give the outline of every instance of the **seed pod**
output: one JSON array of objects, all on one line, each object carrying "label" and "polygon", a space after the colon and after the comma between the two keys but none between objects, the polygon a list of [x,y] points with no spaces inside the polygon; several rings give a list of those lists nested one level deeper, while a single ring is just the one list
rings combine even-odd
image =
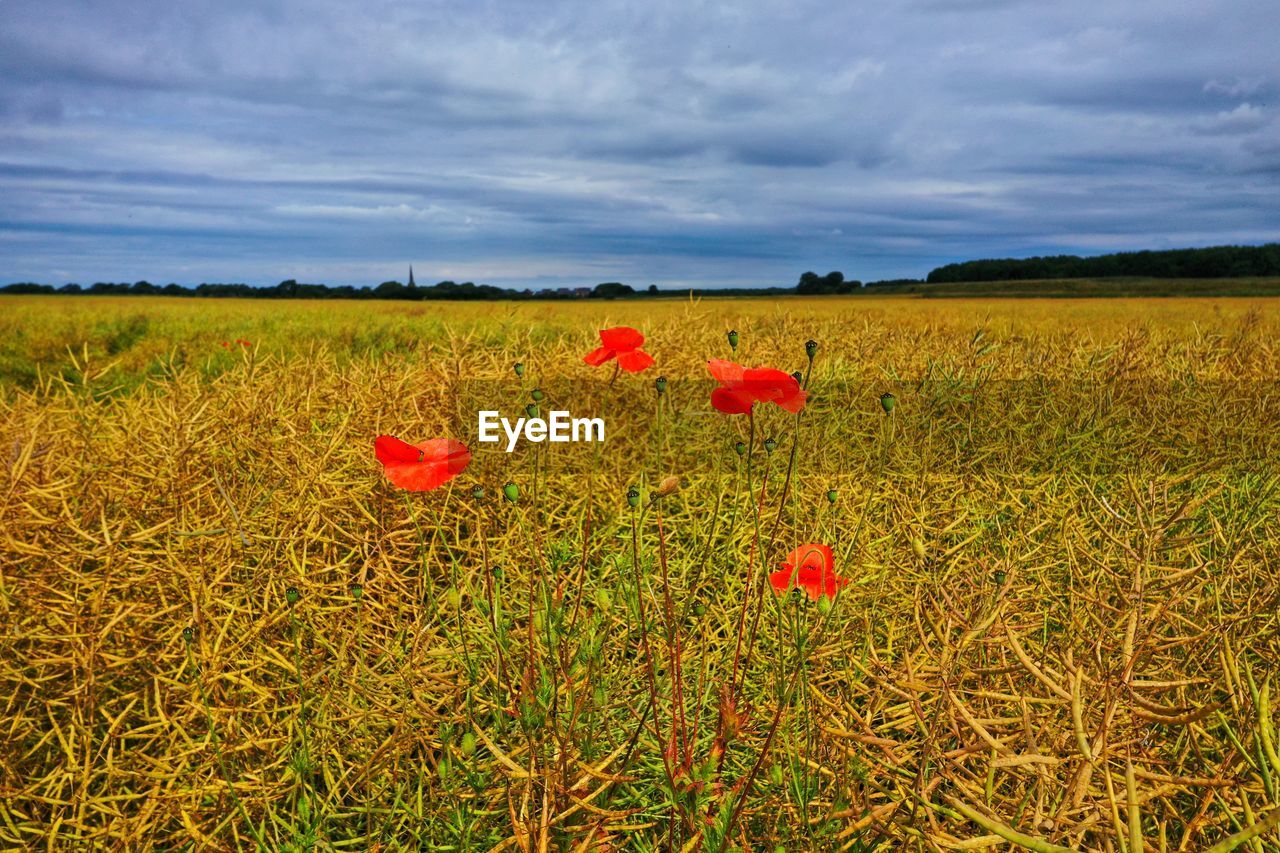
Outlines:
[{"label": "seed pod", "polygon": [[529,418],[537,418],[539,415],[539,408],[536,403],[531,403],[526,406],[526,412]]},{"label": "seed pod", "polygon": [[674,475],[670,475],[663,479],[659,484],[655,493],[660,496],[664,497],[677,491],[681,486],[680,478]]},{"label": "seed pod", "polygon": [[817,605],[819,613],[824,616],[828,615],[831,611],[833,607],[833,600],[828,596],[824,596],[818,599]]},{"label": "seed pod", "polygon": [[522,377],[525,373],[525,365],[521,362],[516,362],[513,367],[513,369],[517,377]]},{"label": "seed pod", "polygon": [[996,570],[993,575],[993,580],[996,585],[1000,586],[1004,585],[1006,578],[1006,574],[1004,570]]},{"label": "seed pod", "polygon": [[826,493],[826,497],[830,505],[831,504],[835,504],[837,500],[838,494],[835,489],[829,489]]},{"label": "seed pod", "polygon": [[926,558],[927,552],[924,543],[919,537],[913,536],[911,539],[911,546],[913,551],[918,558],[922,560]]},{"label": "seed pod", "polygon": [[704,616],[707,611],[707,609],[705,605],[701,603],[696,603],[693,608],[693,612],[696,617],[700,617]]},{"label": "seed pod", "polygon": [[740,442],[735,443],[734,448],[735,451],[740,457],[745,455],[747,450],[747,446],[744,442],[738,441]]},{"label": "seed pod", "polygon": [[536,402],[540,402],[545,396],[543,392],[540,388],[534,388],[531,393],[531,398]]},{"label": "seed pod", "polygon": [[289,586],[286,590],[286,599],[289,605],[296,604],[300,597],[299,590],[294,586]]},{"label": "seed pod", "polygon": [[812,361],[815,357],[819,347],[818,343],[814,340],[811,339],[805,342],[805,350],[809,361]]},{"label": "seed pod", "polygon": [[364,593],[364,589],[362,585],[357,583],[350,586],[350,593],[354,599],[358,600],[362,599]]},{"label": "seed pod", "polygon": [[637,507],[639,505],[640,493],[634,486],[628,489],[626,494],[626,498],[629,505],[633,508]]},{"label": "seed pod", "polygon": [[190,643],[193,641],[195,633],[193,627],[187,626],[182,629],[182,635],[185,642]]},{"label": "seed pod", "polygon": [[598,608],[606,611],[611,606],[612,600],[611,594],[606,589],[598,589],[595,594],[595,601]]},{"label": "seed pod", "polygon": [[885,392],[880,398],[881,405],[886,414],[891,414],[896,405],[896,399],[892,393]]},{"label": "seed pod", "polygon": [[660,376],[655,379],[655,387],[658,395],[663,395],[666,390],[668,382],[667,378],[664,376]]},{"label": "seed pod", "polygon": [[472,731],[467,731],[462,736],[459,747],[461,754],[466,757],[472,756],[476,749],[477,741],[476,736]]},{"label": "seed pod", "polygon": [[503,494],[506,500],[513,504],[517,502],[519,495],[518,486],[513,482],[509,482],[503,486]]},{"label": "seed pod", "polygon": [[462,596],[458,589],[450,589],[446,594],[446,601],[452,608],[456,609],[461,606]]},{"label": "seed pod", "polygon": [[777,449],[777,442],[771,437],[765,439],[763,445],[767,454],[771,454]]},{"label": "seed pod", "polygon": [[800,371],[794,371],[791,375],[792,378],[796,380],[797,383],[803,383],[803,373]]},{"label": "seed pod", "polygon": [[727,333],[727,339],[732,350],[736,351],[739,341],[739,334],[736,330],[732,330]]},{"label": "seed pod", "polygon": [[472,493],[473,499],[480,501],[485,497],[485,489],[481,486],[478,485],[473,488]]},{"label": "seed pod", "polygon": [[501,580],[504,576],[504,571],[501,566],[496,566],[492,568],[491,574],[495,580]]}]

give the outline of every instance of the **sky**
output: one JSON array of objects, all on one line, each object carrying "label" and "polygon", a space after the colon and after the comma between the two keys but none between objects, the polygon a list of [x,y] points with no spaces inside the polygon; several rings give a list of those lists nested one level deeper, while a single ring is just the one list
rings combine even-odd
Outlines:
[{"label": "sky", "polygon": [[886,0],[867,2],[647,0],[476,0],[469,2],[214,0],[0,0],[0,282],[319,282],[361,285],[406,279],[410,263],[420,284],[449,279],[537,289],[621,281],[640,287],[788,286],[808,270],[866,280],[923,276],[936,265],[966,259],[1270,242],[1280,239],[1280,17],[1274,0],[1112,0],[1103,4],[1028,0]]}]

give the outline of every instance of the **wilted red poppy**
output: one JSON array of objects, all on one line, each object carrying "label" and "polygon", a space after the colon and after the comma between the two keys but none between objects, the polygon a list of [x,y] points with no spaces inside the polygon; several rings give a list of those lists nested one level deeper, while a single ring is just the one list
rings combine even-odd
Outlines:
[{"label": "wilted red poppy", "polygon": [[375,441],[376,457],[383,466],[387,477],[395,486],[411,491],[429,491],[437,488],[464,470],[471,460],[471,455],[464,443],[451,439],[434,439],[413,445],[389,435],[380,435]]},{"label": "wilted red poppy", "polygon": [[736,363],[720,359],[710,359],[707,364],[712,376],[721,384],[711,393],[711,403],[718,410],[727,414],[740,414],[749,413],[756,402],[772,402],[792,413],[799,413],[805,405],[807,394],[800,386],[794,376],[773,368],[746,368]]},{"label": "wilted red poppy", "polygon": [[602,346],[587,354],[584,358],[585,363],[594,366],[599,366],[616,357],[621,369],[633,373],[637,373],[656,363],[652,357],[640,349],[645,339],[642,333],[630,327],[616,327],[599,331]]},{"label": "wilted red poppy", "polygon": [[781,570],[770,574],[770,582],[777,593],[783,594],[794,588],[803,589],[811,600],[817,600],[823,596],[834,597],[837,591],[848,583],[847,579],[834,574],[834,563],[832,549],[826,545],[812,543],[800,546],[791,552],[783,563]]}]

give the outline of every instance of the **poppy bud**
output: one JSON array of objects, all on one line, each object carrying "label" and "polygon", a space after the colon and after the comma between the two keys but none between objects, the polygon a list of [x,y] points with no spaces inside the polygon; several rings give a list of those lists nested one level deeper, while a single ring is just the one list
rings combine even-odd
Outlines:
[{"label": "poppy bud", "polygon": [[477,741],[476,736],[472,731],[468,731],[462,735],[459,748],[462,755],[466,757],[473,755],[476,749]]},{"label": "poppy bud", "polygon": [[816,355],[819,347],[818,343],[814,340],[811,339],[805,342],[805,348],[806,354],[809,360],[812,361]]},{"label": "poppy bud", "polygon": [[535,403],[531,403],[526,406],[526,412],[529,418],[537,418],[539,415],[539,407]]},{"label": "poppy bud", "polygon": [[993,575],[993,580],[996,585],[1004,585],[1006,578],[1006,574],[1004,570],[996,570]]},{"label": "poppy bud", "polygon": [[770,769],[770,777],[772,782],[776,785],[781,785],[784,780],[784,775],[781,766],[778,764],[773,764]]},{"label": "poppy bud", "polygon": [[896,399],[893,394],[885,392],[880,398],[880,403],[886,414],[891,414],[896,405]]},{"label": "poppy bud", "polygon": [[747,448],[745,443],[738,441],[734,446],[735,452],[740,456],[745,456]]},{"label": "poppy bud", "polygon": [[540,388],[534,388],[531,393],[531,398],[536,402],[541,401],[545,396],[543,392]]},{"label": "poppy bud", "polygon": [[632,487],[627,490],[626,496],[628,504],[633,508],[637,507],[639,504],[640,492],[634,487]]},{"label": "poppy bud", "polygon": [[831,504],[836,504],[838,492],[834,489],[831,489],[826,492],[827,501]]},{"label": "poppy bud", "polygon": [[481,486],[478,485],[473,488],[472,493],[473,498],[478,501],[482,500],[485,496],[485,489]]},{"label": "poppy bud", "polygon": [[736,330],[732,330],[727,333],[727,339],[731,349],[736,351],[739,341],[739,334]]},{"label": "poppy bud", "polygon": [[446,600],[449,605],[455,609],[457,609],[461,604],[462,597],[460,592],[456,589],[450,589],[446,594]]},{"label": "poppy bud", "polygon": [[194,637],[194,629],[189,626],[183,628],[182,635],[185,642],[189,643],[193,641]]},{"label": "poppy bud", "polygon": [[364,590],[362,585],[358,583],[351,585],[350,593],[354,599],[359,600],[363,597]]},{"label": "poppy bud", "polygon": [[597,606],[601,609],[607,609],[611,606],[612,600],[611,594],[606,589],[598,589],[595,595],[595,601]]},{"label": "poppy bud", "polygon": [[514,504],[518,500],[519,494],[518,486],[513,482],[509,482],[503,486],[503,494],[506,500]]},{"label": "poppy bud", "polygon": [[516,362],[513,367],[513,369],[517,377],[523,377],[525,370],[525,365],[521,362]]},{"label": "poppy bud", "polygon": [[681,484],[680,478],[674,475],[672,475],[663,479],[659,484],[655,493],[656,494],[664,497],[675,492],[680,488]]},{"label": "poppy bud", "polygon": [[763,445],[767,454],[772,454],[777,446],[777,442],[772,437],[765,439]]},{"label": "poppy bud", "polygon": [[831,598],[827,596],[819,598],[817,605],[819,613],[824,616],[828,615],[831,611],[833,607],[833,602]]},{"label": "poppy bud", "polygon": [[294,586],[289,586],[286,590],[286,596],[287,602],[291,605],[296,604],[300,597],[299,590]]},{"label": "poppy bud", "polygon": [[655,386],[657,394],[660,395],[664,394],[667,386],[668,381],[665,376],[659,376],[655,381]]},{"label": "poppy bud", "polygon": [[927,550],[922,540],[918,537],[911,537],[911,546],[914,552],[919,559],[925,559],[927,555]]},{"label": "poppy bud", "polygon": [[693,608],[693,612],[695,616],[700,617],[704,616],[707,610],[706,606],[701,603],[696,603]]}]

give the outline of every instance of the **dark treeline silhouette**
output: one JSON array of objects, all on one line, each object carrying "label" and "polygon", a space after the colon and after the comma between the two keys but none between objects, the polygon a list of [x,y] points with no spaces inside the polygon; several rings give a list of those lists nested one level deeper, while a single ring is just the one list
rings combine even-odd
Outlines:
[{"label": "dark treeline silhouette", "polygon": [[1199,279],[1280,276],[1280,242],[1259,246],[1222,246],[1198,249],[1126,252],[1084,258],[1070,255],[1016,259],[988,259],[949,264],[935,269],[928,274],[928,283],[1004,281],[1043,279],[1111,278],[1115,277],[1190,278]]},{"label": "dark treeline silhouette", "polygon": [[1223,246],[1199,249],[1127,252],[1085,258],[1069,255],[1023,259],[988,259],[949,264],[932,270],[926,279],[901,278],[863,283],[834,270],[823,276],[811,271],[803,272],[795,286],[661,289],[652,284],[642,291],[620,282],[604,282],[591,287],[566,287],[542,290],[519,290],[469,282],[442,281],[425,287],[388,280],[373,287],[333,286],[285,280],[272,287],[258,287],[240,283],[204,283],[192,288],[172,283],[161,286],[145,281],[130,283],[96,283],[87,287],[72,283],[61,286],[23,282],[0,287],[0,293],[28,294],[155,295],[185,297],[274,299],[473,300],[559,300],[709,296],[747,296],[822,295],[864,293],[930,293],[929,285],[1040,280],[1143,278],[1152,279],[1216,279],[1250,277],[1280,277],[1280,242],[1257,246]]}]

